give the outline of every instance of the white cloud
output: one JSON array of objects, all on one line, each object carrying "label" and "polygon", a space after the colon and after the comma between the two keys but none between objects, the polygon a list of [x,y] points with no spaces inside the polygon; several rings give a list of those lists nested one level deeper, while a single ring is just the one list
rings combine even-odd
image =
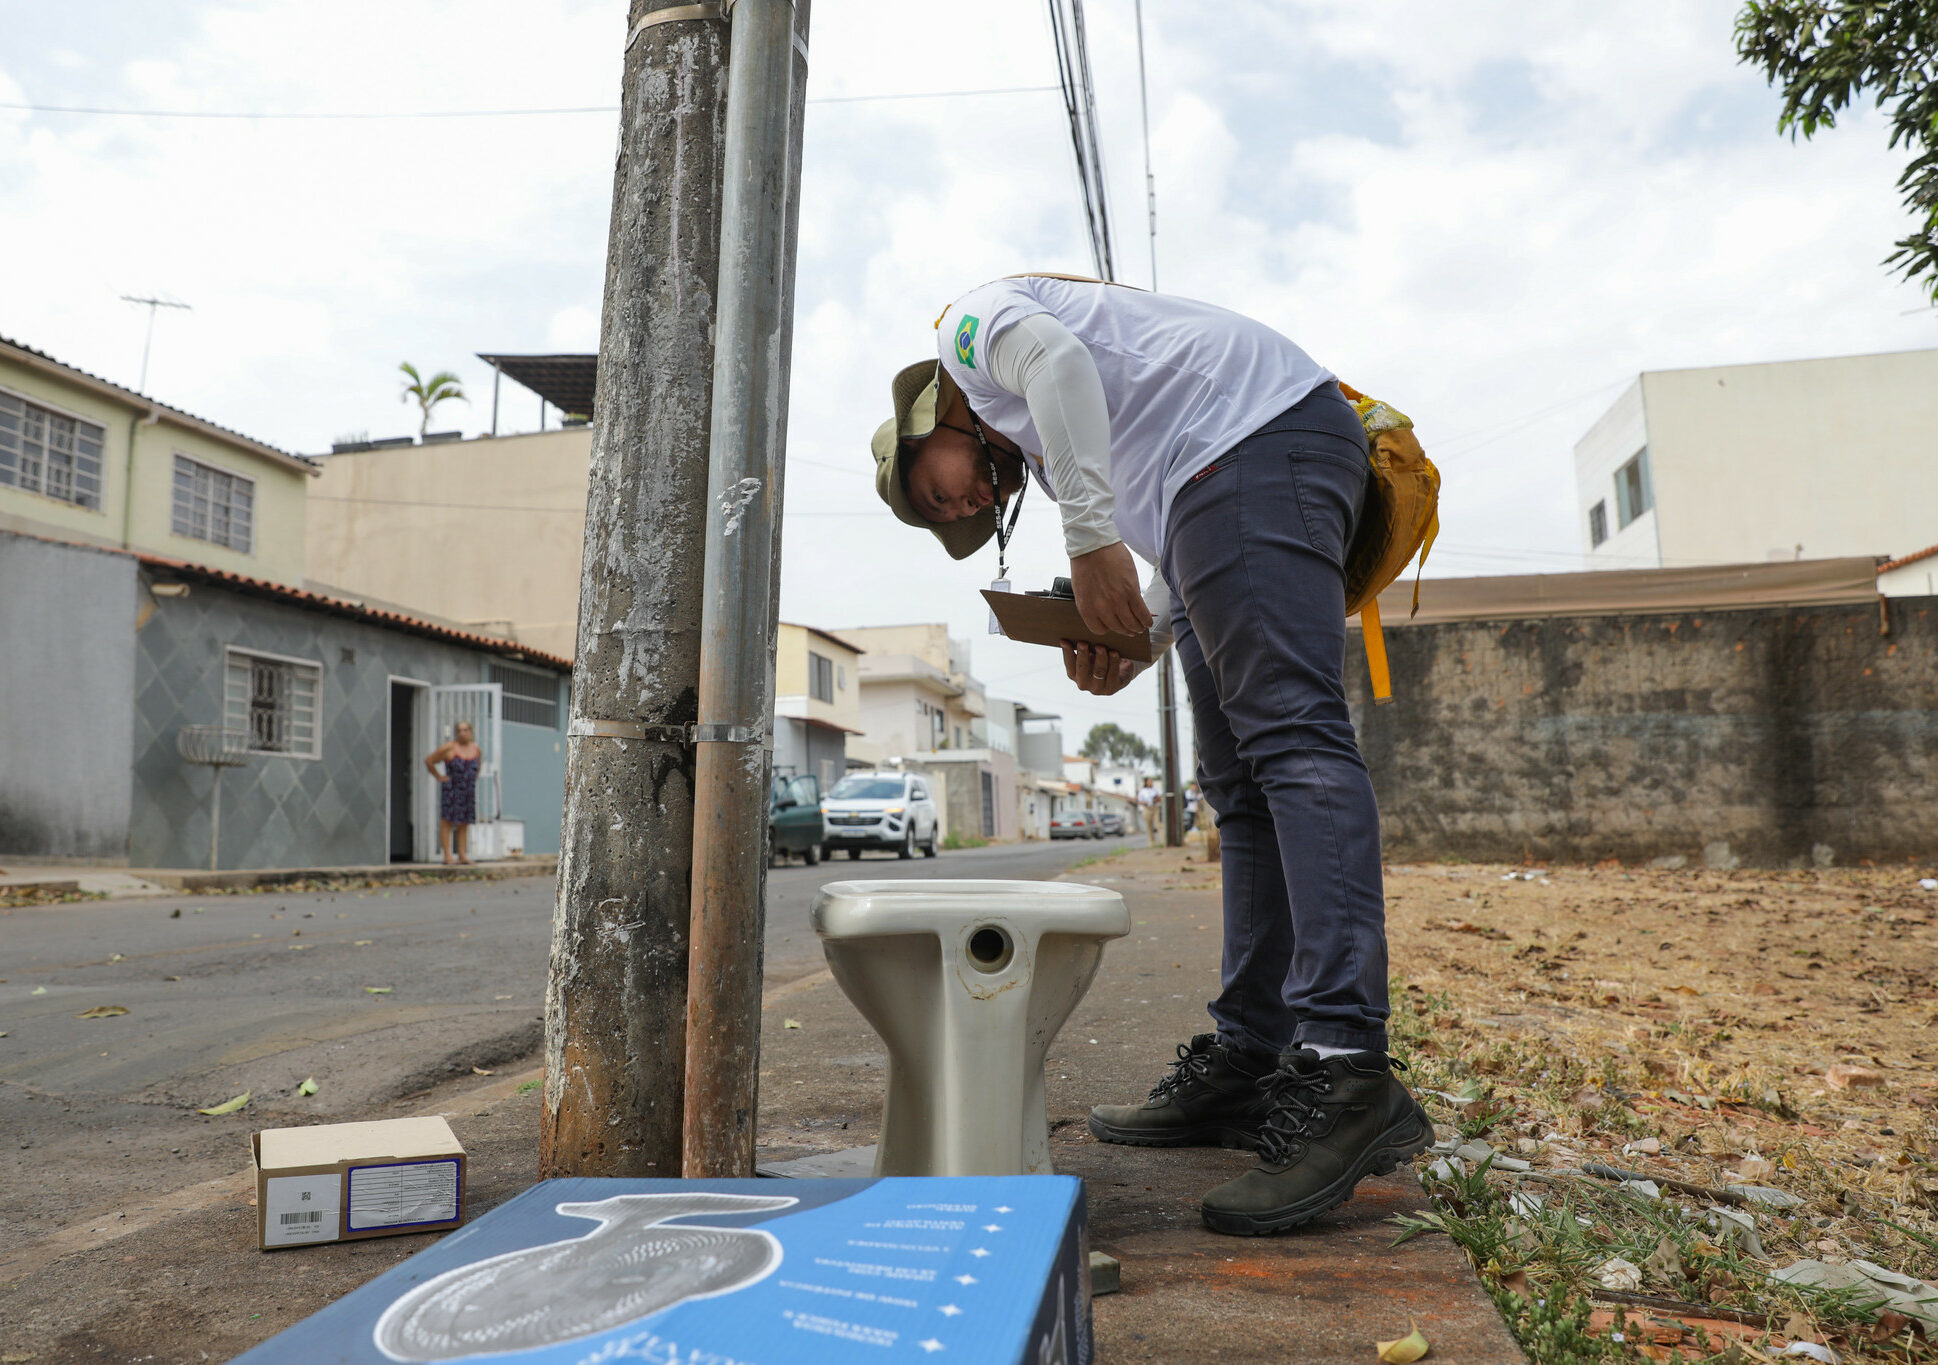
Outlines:
[{"label": "white cloud", "polygon": [[[1887,279],[1878,263],[1906,226],[1892,183],[1902,163],[1867,112],[1811,145],[1775,135],[1776,98],[1730,49],[1734,0],[1626,0],[1589,7],[1506,0],[1469,4],[1195,0],[1146,6],[1163,284],[1267,319],[1343,374],[1411,411],[1447,476],[1442,572],[1575,567],[1571,444],[1636,369],[1938,344],[1918,292]],[[196,307],[158,320],[150,387],[167,399],[288,447],[317,450],[343,430],[409,430],[396,396],[396,362],[454,368],[482,395],[490,375],[471,353],[591,346],[600,310],[615,123],[608,115],[441,121],[134,120],[0,113],[0,233],[17,268],[0,277],[0,332],[132,382],[145,319],[117,294],[168,290]],[[1088,270],[1066,129],[1054,94],[811,107],[805,161],[783,612],[828,626],[942,618],[976,639],[977,667],[995,688],[1069,715],[1074,739],[1096,718],[1152,728],[1150,686],[1096,705],[1071,690],[1045,652],[986,637],[977,588],[993,574],[994,551],[958,566],[874,500],[864,445],[885,412],[888,375],[933,345],[932,319],[954,295],[986,278],[1027,268]],[[128,1],[23,12],[0,61],[0,101],[313,113],[615,104],[625,7],[621,0],[189,3],[163,9]],[[820,0],[813,19],[811,96],[1044,84],[1055,78],[1042,7],[1033,0],[987,0],[972,7]],[[1090,22],[1123,277],[1144,281],[1143,181],[1128,0],[1090,0]],[[1027,512],[1013,576],[1035,583],[1060,570],[1053,508]],[[482,401],[455,414],[472,431],[490,421]]]}]

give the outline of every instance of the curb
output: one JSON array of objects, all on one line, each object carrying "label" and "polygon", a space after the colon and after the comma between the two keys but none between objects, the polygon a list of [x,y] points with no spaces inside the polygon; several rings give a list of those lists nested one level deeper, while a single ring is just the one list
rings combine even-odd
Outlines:
[{"label": "curb", "polygon": [[[431,882],[489,880],[556,874],[558,855],[535,855],[461,867],[434,864],[407,864],[211,871],[118,868],[88,869],[83,879],[117,876],[139,884],[110,892],[113,899],[279,886],[304,881],[350,881],[382,883],[412,879]],[[50,869],[47,877],[13,876],[0,881],[0,893],[34,890],[55,894],[80,892],[84,885],[71,868]]]}]

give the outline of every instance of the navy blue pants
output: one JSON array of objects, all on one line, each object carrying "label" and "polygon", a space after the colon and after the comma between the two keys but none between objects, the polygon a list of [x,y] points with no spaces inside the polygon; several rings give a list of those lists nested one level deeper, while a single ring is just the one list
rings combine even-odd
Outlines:
[{"label": "navy blue pants", "polygon": [[1379,820],[1372,783],[1356,743],[1344,691],[1344,560],[1370,475],[1363,427],[1335,384],[1328,383],[1250,436],[1176,495],[1163,554],[1163,571],[1173,596],[1173,631],[1196,723],[1198,781],[1216,812],[1222,843],[1224,933],[1221,994],[1208,1006],[1221,1040],[1246,1052],[1274,1054],[1293,1044],[1384,1050],[1389,1010]]}]

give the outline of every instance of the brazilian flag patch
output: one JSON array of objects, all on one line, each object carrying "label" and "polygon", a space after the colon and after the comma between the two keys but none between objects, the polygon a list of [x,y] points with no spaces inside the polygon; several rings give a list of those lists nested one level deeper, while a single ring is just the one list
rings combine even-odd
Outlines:
[{"label": "brazilian flag patch", "polygon": [[976,368],[974,346],[976,334],[979,326],[979,318],[965,314],[954,334],[955,353],[959,363],[970,369]]}]

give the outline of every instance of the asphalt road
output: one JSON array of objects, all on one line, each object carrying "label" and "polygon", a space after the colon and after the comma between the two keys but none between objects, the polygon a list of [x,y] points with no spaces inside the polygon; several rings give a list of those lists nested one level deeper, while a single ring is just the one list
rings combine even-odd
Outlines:
[{"label": "asphalt road", "polygon": [[[250,1127],[386,1116],[399,1101],[471,1072],[528,1063],[539,1045],[552,901],[551,880],[529,878],[373,890],[120,900],[0,911],[0,1185],[0,1239],[32,1238],[115,1202],[132,1182],[167,1190],[232,1172],[240,1164],[233,1124],[213,1125],[194,1112],[250,1091]],[[807,913],[815,891],[827,881],[882,877],[1046,878],[1089,856],[1144,841],[1136,838],[989,847],[903,861],[888,853],[770,870],[766,945],[769,982],[798,978],[822,965]],[[127,1013],[85,1020],[76,1016],[99,1005]],[[314,1096],[295,1093],[308,1077],[318,1082]]]}]

